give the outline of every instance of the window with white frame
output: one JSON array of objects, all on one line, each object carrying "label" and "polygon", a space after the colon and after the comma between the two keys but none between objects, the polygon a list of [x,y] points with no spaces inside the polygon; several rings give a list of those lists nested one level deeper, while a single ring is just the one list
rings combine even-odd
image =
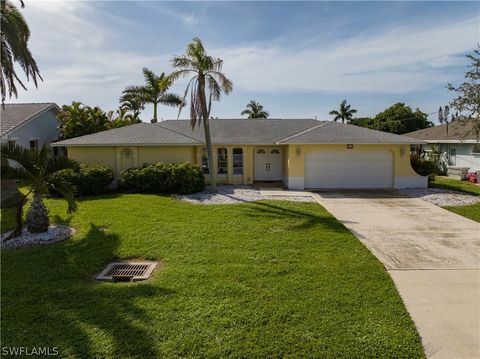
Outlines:
[{"label": "window with white frame", "polygon": [[232,160],[233,168],[233,174],[236,175],[243,175],[243,149],[241,148],[234,148],[233,151],[233,162]]},{"label": "window with white frame", "polygon": [[227,168],[228,164],[227,153],[227,149],[225,148],[218,148],[217,151],[217,163],[218,167],[217,173],[220,175],[227,175]]}]

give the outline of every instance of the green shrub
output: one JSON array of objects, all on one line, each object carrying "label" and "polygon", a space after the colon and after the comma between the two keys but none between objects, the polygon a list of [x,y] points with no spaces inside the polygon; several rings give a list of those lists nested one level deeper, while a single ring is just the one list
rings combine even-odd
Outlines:
[{"label": "green shrub", "polygon": [[100,165],[80,164],[79,170],[68,169],[62,170],[55,173],[54,176],[75,186],[76,187],[77,195],[81,196],[96,195],[108,193],[108,189],[113,179],[113,170],[109,167]]},{"label": "green shrub", "polygon": [[205,187],[204,177],[200,168],[196,165],[192,164],[188,163],[171,164],[159,163],[151,165],[145,165],[141,168],[131,168],[122,172],[123,179],[123,183],[126,188],[135,192],[148,193],[176,193],[187,194],[202,191]]},{"label": "green shrub", "polygon": [[430,181],[434,180],[434,177],[439,171],[438,163],[436,162],[437,161],[424,159],[418,156],[412,156],[411,159],[411,164],[414,171],[420,175],[424,176],[428,176]]}]

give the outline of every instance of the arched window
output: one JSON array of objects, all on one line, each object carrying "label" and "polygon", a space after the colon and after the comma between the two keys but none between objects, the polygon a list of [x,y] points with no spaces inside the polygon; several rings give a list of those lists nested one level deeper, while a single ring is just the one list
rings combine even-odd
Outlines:
[{"label": "arched window", "polygon": [[217,151],[217,165],[218,171],[216,172],[220,175],[227,175],[227,168],[228,164],[227,155],[227,149],[225,148],[218,148]]},{"label": "arched window", "polygon": [[258,151],[257,149],[257,154],[265,154],[266,153],[264,149],[259,149]]},{"label": "arched window", "polygon": [[243,152],[242,148],[234,148],[233,151],[233,162],[232,160],[233,168],[233,174],[236,175],[242,175],[243,173]]},{"label": "arched window", "polygon": [[279,154],[280,153],[279,150],[275,149],[272,149],[270,153],[273,154]]}]

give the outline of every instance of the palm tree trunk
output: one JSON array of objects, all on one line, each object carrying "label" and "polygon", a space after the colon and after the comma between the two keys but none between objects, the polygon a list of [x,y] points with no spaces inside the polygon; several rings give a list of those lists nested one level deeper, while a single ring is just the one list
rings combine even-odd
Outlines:
[{"label": "palm tree trunk", "polygon": [[208,114],[206,102],[205,91],[205,79],[203,75],[199,75],[198,82],[198,92],[202,109],[203,122],[204,128],[206,145],[207,149],[208,164],[211,187],[212,191],[216,191],[216,178],[214,170],[213,161],[213,152],[211,140],[211,135],[210,131]]},{"label": "palm tree trunk", "polygon": [[157,115],[157,104],[158,106],[157,102],[152,103],[154,104],[154,109],[153,118],[151,122],[153,123],[157,123],[158,122]]},{"label": "palm tree trunk", "polygon": [[26,222],[27,228],[30,233],[39,233],[48,231],[49,224],[48,211],[43,202],[42,195],[40,191],[35,191],[33,197],[32,205],[30,207],[27,213]]}]

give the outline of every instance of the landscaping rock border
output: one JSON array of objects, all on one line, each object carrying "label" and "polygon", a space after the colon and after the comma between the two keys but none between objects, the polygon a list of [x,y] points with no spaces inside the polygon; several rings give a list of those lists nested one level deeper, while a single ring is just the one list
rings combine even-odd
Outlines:
[{"label": "landscaping rock border", "polygon": [[208,190],[188,195],[177,195],[176,197],[180,200],[196,204],[212,205],[215,204],[232,204],[244,202],[248,202],[266,199],[273,200],[281,200],[301,202],[313,202],[314,200],[309,196],[280,196],[276,195],[274,196],[262,195],[259,190],[254,188],[253,186],[243,185],[221,185],[217,187],[217,192],[213,193]]},{"label": "landscaping rock border", "polygon": [[76,233],[74,228],[64,225],[51,225],[47,232],[39,233],[32,233],[28,232],[27,228],[23,228],[21,235],[6,241],[5,240],[11,232],[4,233],[1,237],[0,243],[2,250],[22,248],[42,245],[46,245],[63,241],[69,238]]},{"label": "landscaping rock border", "polygon": [[438,188],[427,188],[423,189],[419,188],[420,189],[407,189],[399,190],[399,193],[411,197],[415,198],[419,198],[425,201],[442,207],[445,206],[461,206],[474,204],[480,202],[480,196],[474,196],[466,193],[444,189]]}]

